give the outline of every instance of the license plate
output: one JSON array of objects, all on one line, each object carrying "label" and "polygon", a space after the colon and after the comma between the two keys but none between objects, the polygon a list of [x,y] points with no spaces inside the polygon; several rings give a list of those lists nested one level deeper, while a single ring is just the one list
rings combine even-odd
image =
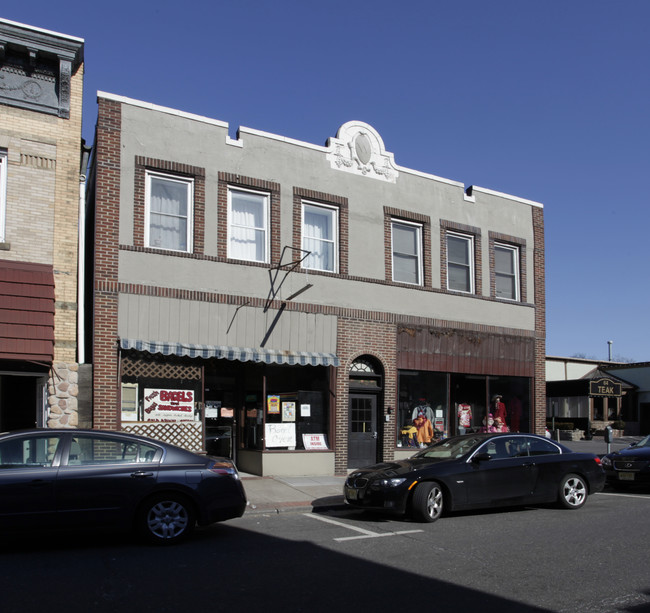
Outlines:
[{"label": "license plate", "polygon": [[346,497],[351,500],[357,500],[358,498],[358,492],[357,490],[348,488],[346,491]]},{"label": "license plate", "polygon": [[621,480],[631,481],[635,480],[635,473],[633,472],[619,472],[618,475],[618,479]]}]

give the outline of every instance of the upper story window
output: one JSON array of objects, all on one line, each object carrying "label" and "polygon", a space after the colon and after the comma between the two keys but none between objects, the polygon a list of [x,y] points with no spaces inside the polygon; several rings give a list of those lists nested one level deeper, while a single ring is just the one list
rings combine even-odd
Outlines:
[{"label": "upper story window", "polygon": [[145,244],[149,247],[185,252],[190,252],[192,248],[191,240],[192,236],[193,180],[155,173],[147,171],[146,198]]},{"label": "upper story window", "polygon": [[6,207],[7,203],[6,201],[7,179],[7,152],[0,149],[0,242],[5,242],[5,225]]},{"label": "upper story window", "polygon": [[520,298],[519,275],[519,248],[516,246],[501,244],[495,244],[494,248],[495,284],[496,297],[509,300],[518,301]]},{"label": "upper story window", "polygon": [[318,204],[303,202],[302,213],[302,249],[310,252],[302,264],[304,268],[333,272],[337,272],[338,262],[338,209],[334,207]]},{"label": "upper story window", "polygon": [[229,258],[258,262],[269,262],[269,194],[240,189],[228,188],[228,236],[227,241]]},{"label": "upper story window", "polygon": [[474,236],[459,234],[447,232],[447,284],[449,290],[474,293]]},{"label": "upper story window", "polygon": [[422,285],[422,225],[403,221],[392,220],[391,225],[392,251],[392,281]]}]

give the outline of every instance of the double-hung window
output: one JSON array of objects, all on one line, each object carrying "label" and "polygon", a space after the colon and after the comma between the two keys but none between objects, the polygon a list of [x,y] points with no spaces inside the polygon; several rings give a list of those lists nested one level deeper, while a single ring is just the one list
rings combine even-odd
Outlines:
[{"label": "double-hung window", "polygon": [[447,285],[449,290],[470,293],[474,293],[474,236],[447,232]]},{"label": "double-hung window", "polygon": [[495,244],[494,251],[495,290],[497,299],[499,298],[516,301],[520,300],[519,275],[519,248],[515,246],[500,244]]},{"label": "double-hung window", "polygon": [[392,250],[392,281],[412,284],[421,285],[423,276],[422,253],[422,225],[410,222],[393,220],[391,224]]},{"label": "double-hung window", "polygon": [[7,187],[7,152],[1,149],[0,150],[0,242],[5,242],[5,229],[6,209],[7,203],[6,199]]},{"label": "double-hung window", "polygon": [[148,172],[146,184],[146,209],[145,242],[148,247],[185,252],[191,252],[192,246],[193,179],[184,178]]},{"label": "double-hung window", "polygon": [[337,272],[338,262],[338,209],[334,207],[306,202],[302,202],[302,249],[309,252],[303,263],[303,268],[333,272]]},{"label": "double-hung window", "polygon": [[228,192],[228,258],[259,262],[269,262],[269,194],[247,190],[230,188]]}]

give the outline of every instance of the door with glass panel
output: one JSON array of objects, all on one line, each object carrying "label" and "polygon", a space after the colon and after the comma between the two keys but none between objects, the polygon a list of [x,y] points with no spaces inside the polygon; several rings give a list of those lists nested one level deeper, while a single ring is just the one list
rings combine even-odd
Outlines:
[{"label": "door with glass panel", "polygon": [[350,393],[349,398],[349,428],[348,451],[348,468],[355,468],[375,463],[377,459],[377,444],[378,440],[377,423],[377,396],[372,394],[358,394]]}]

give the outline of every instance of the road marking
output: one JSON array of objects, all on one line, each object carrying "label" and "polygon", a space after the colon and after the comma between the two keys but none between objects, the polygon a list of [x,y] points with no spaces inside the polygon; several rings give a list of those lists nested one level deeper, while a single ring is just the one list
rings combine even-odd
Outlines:
[{"label": "road marking", "polygon": [[422,529],[380,533],[375,532],[334,520],[320,515],[305,513],[304,515],[318,520],[361,533],[360,536],[343,537],[332,539],[338,542],[353,540],[385,537],[423,532]]},{"label": "road marking", "polygon": [[636,495],[623,493],[603,492],[599,492],[599,494],[608,496],[621,497],[637,498],[642,499],[649,500],[649,496]]}]

